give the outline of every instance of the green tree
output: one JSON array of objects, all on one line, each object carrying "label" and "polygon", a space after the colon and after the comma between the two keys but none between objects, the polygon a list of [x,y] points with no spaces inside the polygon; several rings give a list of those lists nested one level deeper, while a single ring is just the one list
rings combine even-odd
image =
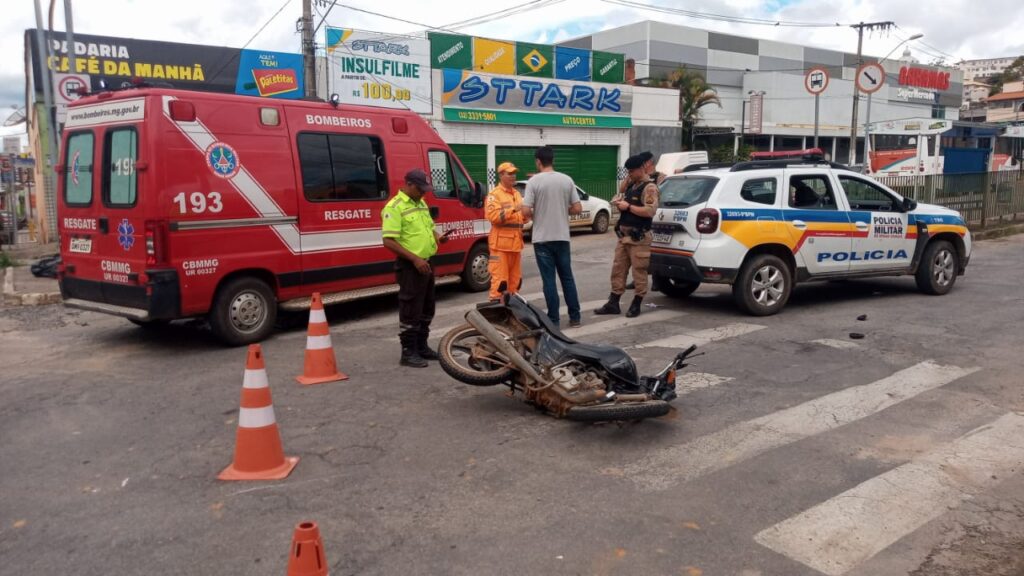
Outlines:
[{"label": "green tree", "polygon": [[679,89],[679,118],[683,126],[682,136],[680,144],[682,149],[691,149],[693,142],[693,131],[701,116],[701,110],[706,106],[713,104],[721,107],[721,102],[715,89],[708,84],[704,76],[697,72],[681,67],[665,76],[655,79],[651,84]]},{"label": "green tree", "polygon": [[1021,80],[1024,76],[1024,55],[1017,57],[1003,72],[995,76],[989,94],[991,96],[1001,93],[1003,89],[1004,84]]}]

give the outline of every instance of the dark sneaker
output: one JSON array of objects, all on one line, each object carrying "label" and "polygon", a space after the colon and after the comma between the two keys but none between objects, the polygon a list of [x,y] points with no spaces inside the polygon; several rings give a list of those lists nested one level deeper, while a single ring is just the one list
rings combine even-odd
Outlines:
[{"label": "dark sneaker", "polygon": [[570,319],[569,324],[568,324],[570,328],[573,328],[582,326],[582,322],[581,319],[576,319],[574,320]]},{"label": "dark sneaker", "polygon": [[399,365],[420,368],[428,367],[427,361],[416,352],[409,350],[403,350]]}]

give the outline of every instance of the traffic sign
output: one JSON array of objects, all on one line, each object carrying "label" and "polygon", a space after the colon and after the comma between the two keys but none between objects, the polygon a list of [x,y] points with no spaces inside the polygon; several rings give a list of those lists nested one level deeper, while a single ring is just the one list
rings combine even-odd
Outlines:
[{"label": "traffic sign", "polygon": [[870,94],[878,91],[885,85],[885,72],[883,67],[877,63],[867,63],[858,68],[856,76],[856,85],[862,91]]},{"label": "traffic sign", "polygon": [[808,70],[805,76],[804,84],[806,89],[810,94],[815,95],[821,94],[827,88],[829,81],[829,76],[827,70],[819,67],[815,67]]}]

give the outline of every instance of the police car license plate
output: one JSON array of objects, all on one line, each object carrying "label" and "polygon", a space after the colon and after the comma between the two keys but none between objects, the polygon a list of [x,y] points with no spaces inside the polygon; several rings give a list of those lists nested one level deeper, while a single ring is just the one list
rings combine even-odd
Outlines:
[{"label": "police car license plate", "polygon": [[670,244],[672,240],[672,232],[666,232],[652,231],[652,242],[655,243],[666,244]]},{"label": "police car license plate", "polygon": [[91,249],[92,241],[91,237],[86,237],[84,238],[72,238],[70,244],[70,252],[87,254],[91,253]]}]

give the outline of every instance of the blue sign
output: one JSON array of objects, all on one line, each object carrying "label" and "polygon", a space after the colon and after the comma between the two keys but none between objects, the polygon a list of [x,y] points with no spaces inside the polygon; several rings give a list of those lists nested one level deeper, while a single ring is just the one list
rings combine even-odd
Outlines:
[{"label": "blue sign", "polygon": [[304,85],[303,56],[296,54],[251,50],[241,50],[240,61],[235,90],[237,94],[288,99],[298,99],[303,97]]},{"label": "blue sign", "polygon": [[566,80],[582,80],[586,81],[591,79],[591,53],[589,50],[574,48],[555,46],[555,78]]}]

